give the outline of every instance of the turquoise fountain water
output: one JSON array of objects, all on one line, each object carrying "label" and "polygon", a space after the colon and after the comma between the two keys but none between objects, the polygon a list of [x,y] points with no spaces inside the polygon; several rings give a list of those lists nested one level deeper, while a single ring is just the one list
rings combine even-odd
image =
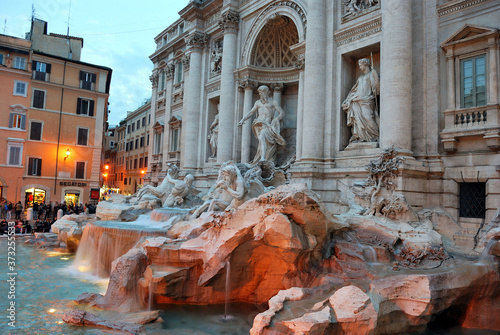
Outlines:
[{"label": "turquoise fountain water", "polygon": [[0,277],[0,309],[1,313],[0,324],[0,334],[33,334],[36,329],[38,334],[100,334],[91,329],[86,329],[65,324],[61,319],[62,315],[66,309],[73,305],[73,299],[83,292],[105,292],[107,280],[94,280],[89,276],[78,275],[69,268],[75,256],[54,252],[50,252],[39,249],[35,246],[23,244],[26,237],[16,237],[15,261],[16,271],[15,300],[16,306],[16,316],[15,329],[9,326],[6,312],[9,302],[7,295],[9,288],[7,272],[7,237],[0,238],[0,253],[5,261],[1,265],[2,269]]}]

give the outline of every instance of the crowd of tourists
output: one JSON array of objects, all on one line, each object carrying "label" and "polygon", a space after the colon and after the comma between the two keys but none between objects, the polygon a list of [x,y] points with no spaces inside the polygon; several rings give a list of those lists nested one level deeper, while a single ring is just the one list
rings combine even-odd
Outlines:
[{"label": "crowd of tourists", "polygon": [[24,214],[24,208],[21,202],[13,203],[3,198],[0,201],[0,235],[7,234],[9,222],[14,222],[14,225],[16,234],[28,234],[36,232],[50,232],[52,224],[57,220],[58,211],[61,210],[63,215],[84,213],[89,214],[95,214],[96,206],[92,204],[84,204],[63,203],[53,202],[49,204],[33,202],[32,211],[32,220],[27,220]]}]

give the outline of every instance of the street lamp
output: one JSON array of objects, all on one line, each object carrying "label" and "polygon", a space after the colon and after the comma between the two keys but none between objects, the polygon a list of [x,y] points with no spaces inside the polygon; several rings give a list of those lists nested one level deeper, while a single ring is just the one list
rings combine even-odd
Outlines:
[{"label": "street lamp", "polygon": [[66,157],[64,157],[64,161],[65,160],[70,156],[70,151],[69,147],[66,151]]}]

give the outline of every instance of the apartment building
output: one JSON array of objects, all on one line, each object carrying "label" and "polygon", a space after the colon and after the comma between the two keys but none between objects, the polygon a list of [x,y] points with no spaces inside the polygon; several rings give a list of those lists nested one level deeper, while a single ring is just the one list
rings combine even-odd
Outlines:
[{"label": "apartment building", "polygon": [[114,186],[121,191],[120,193],[129,195],[134,193],[143,186],[148,164],[148,148],[150,140],[151,116],[151,101],[147,100],[144,104],[135,110],[127,113],[127,117],[115,128],[117,139],[116,150],[116,163],[112,168],[115,175],[115,179]]},{"label": "apartment building", "polygon": [[[15,109],[9,129],[16,128],[18,117],[21,125],[17,131],[18,137],[9,135],[6,140],[13,143],[7,147],[17,147],[21,149],[7,149],[20,156],[16,159],[7,155],[8,170],[2,165],[0,177],[9,176],[9,182],[5,181],[8,192],[7,199],[20,199],[26,208],[32,206],[33,202],[51,202],[86,203],[91,201],[91,191],[99,189],[102,177],[101,166],[103,135],[106,127],[108,98],[112,69],[80,61],[83,38],[47,33],[47,22],[33,18],[31,30],[27,35],[26,40],[20,40],[27,45],[19,57],[24,57],[25,68],[12,70],[24,79],[25,90],[24,95],[14,93],[4,101],[10,101],[2,106],[2,111]],[[13,181],[10,172],[13,165],[22,172],[17,181]],[[22,80],[12,76],[2,75],[0,80],[11,81],[10,87]],[[24,62],[18,60],[18,65]]]},{"label": "apartment building", "polygon": [[31,41],[4,35],[0,35],[0,88],[0,111],[1,115],[0,120],[0,196],[12,202],[16,202],[20,200],[19,192],[23,183],[25,160],[25,148],[26,142],[28,109],[30,105],[31,75],[30,53]]}]

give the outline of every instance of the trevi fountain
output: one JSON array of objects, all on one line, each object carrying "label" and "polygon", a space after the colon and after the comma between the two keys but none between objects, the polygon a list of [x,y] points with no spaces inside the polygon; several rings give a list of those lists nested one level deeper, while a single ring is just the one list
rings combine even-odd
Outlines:
[{"label": "trevi fountain", "polygon": [[[96,215],[69,215],[60,218],[52,227],[52,234],[37,234],[31,241],[45,250],[64,251],[72,264],[54,263],[54,271],[35,268],[33,275],[55,283],[55,276],[73,276],[61,297],[47,288],[57,316],[50,319],[61,327],[46,333],[98,333],[102,331],[141,334],[496,334],[500,331],[500,301],[499,90],[499,1],[486,0],[378,1],[195,1],[180,12],[181,18],[156,37],[157,48],[153,55],[151,151],[146,185],[130,195],[114,194],[98,204]],[[33,293],[30,304],[37,307],[44,298]]]}]

